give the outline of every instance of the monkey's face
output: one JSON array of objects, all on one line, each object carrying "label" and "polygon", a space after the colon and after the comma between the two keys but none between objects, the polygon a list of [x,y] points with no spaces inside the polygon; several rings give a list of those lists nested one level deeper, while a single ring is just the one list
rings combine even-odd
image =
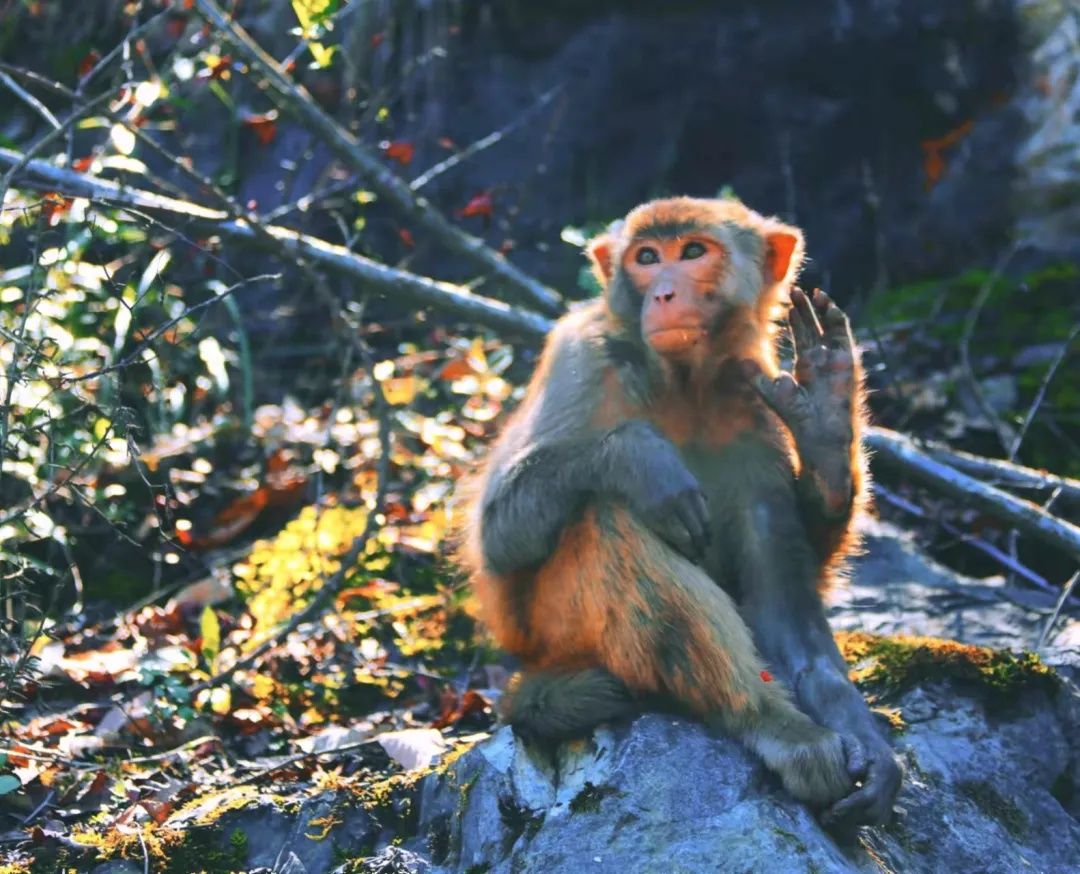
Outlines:
[{"label": "monkey's face", "polygon": [[684,358],[707,339],[727,308],[721,289],[724,273],[725,251],[719,240],[703,232],[670,238],[644,237],[632,240],[623,253],[621,266],[628,281],[638,294],[641,304],[641,336],[652,349],[665,358]]}]

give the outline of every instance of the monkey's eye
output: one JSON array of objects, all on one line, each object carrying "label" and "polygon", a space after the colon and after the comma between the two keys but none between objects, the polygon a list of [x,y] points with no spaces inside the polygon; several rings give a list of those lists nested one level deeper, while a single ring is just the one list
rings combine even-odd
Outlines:
[{"label": "monkey's eye", "polygon": [[701,242],[688,242],[682,250],[681,257],[682,260],[692,260],[702,257],[706,252],[706,248]]},{"label": "monkey's eye", "polygon": [[642,247],[637,252],[635,258],[636,262],[641,265],[651,265],[659,262],[659,254],[655,248],[649,247]]}]

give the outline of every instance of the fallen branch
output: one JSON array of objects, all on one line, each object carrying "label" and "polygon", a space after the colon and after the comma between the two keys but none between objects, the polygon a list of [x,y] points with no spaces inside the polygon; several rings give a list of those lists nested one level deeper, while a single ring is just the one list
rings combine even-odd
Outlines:
[{"label": "fallen branch", "polygon": [[370,188],[403,216],[413,222],[446,249],[468,259],[500,279],[520,297],[551,315],[559,314],[564,308],[559,295],[518,268],[482,240],[467,233],[453,224],[424,198],[416,194],[405,181],[387,167],[349,132],[321,109],[302,86],[297,85],[261,47],[212,0],[195,0],[198,10],[234,47],[239,55],[265,78],[292,111],[309,127],[320,135],[342,160],[364,176]]},{"label": "fallen branch", "polygon": [[966,453],[938,443],[926,442],[922,447],[925,452],[936,460],[986,481],[1007,488],[1052,491],[1060,491],[1060,498],[1080,503],[1080,480],[1065,477],[1003,460]]},{"label": "fallen branch", "polygon": [[273,239],[278,254],[294,258],[303,257],[326,268],[358,280],[366,286],[404,305],[435,308],[459,318],[518,336],[539,340],[548,332],[552,323],[545,317],[472,292],[462,286],[435,280],[385,265],[318,238],[279,226],[265,226],[262,234],[246,221],[234,219],[225,211],[214,209],[58,167],[0,147],[0,166],[12,167],[8,174],[32,186],[118,206],[174,215],[211,227],[223,235],[265,248],[267,239]]},{"label": "fallen branch", "polygon": [[1055,517],[1036,505],[1000,490],[936,460],[916,445],[913,440],[896,432],[880,428],[867,429],[864,442],[874,451],[876,460],[896,467],[940,492],[962,499],[990,515],[1007,522],[1021,532],[1058,548],[1080,560],[1080,528],[1067,521]]}]

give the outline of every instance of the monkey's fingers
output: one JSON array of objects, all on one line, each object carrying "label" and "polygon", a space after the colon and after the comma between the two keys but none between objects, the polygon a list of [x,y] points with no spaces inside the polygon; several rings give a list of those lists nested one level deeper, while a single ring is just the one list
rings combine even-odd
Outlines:
[{"label": "monkey's fingers", "polygon": [[742,376],[746,379],[759,395],[775,412],[782,415],[780,398],[778,396],[779,382],[785,376],[791,381],[790,374],[782,374],[775,380],[768,377],[757,361],[747,359],[739,362],[739,368]]},{"label": "monkey's fingers", "polygon": [[869,760],[864,746],[857,739],[847,735],[840,735],[847,760],[847,767],[849,775],[855,780],[862,781],[866,778],[869,765]]},{"label": "monkey's fingers", "polygon": [[689,536],[691,547],[695,558],[700,558],[705,554],[710,538],[708,508],[704,495],[699,491],[688,497],[686,501],[681,503],[678,509],[679,519]]},{"label": "monkey's fingers", "polygon": [[883,824],[889,820],[900,783],[899,770],[895,764],[884,759],[872,759],[869,764],[861,787],[829,808],[822,817],[822,823],[832,828],[850,828],[862,824]]},{"label": "monkey's fingers", "polygon": [[850,350],[854,348],[854,339],[848,318],[841,308],[834,303],[826,293],[819,289],[814,292],[813,304],[818,318],[823,329],[823,338],[825,345],[834,350]]},{"label": "monkey's fingers", "polygon": [[809,296],[800,289],[794,289],[791,294],[792,307],[789,313],[789,322],[794,342],[796,357],[802,359],[810,350],[823,344],[823,332],[814,311],[814,307]]}]

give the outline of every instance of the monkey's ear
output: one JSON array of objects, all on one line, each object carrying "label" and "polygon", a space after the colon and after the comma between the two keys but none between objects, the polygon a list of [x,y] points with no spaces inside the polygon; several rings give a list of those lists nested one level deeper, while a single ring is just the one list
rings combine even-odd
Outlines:
[{"label": "monkey's ear", "polygon": [[593,272],[601,286],[606,288],[611,278],[613,270],[613,241],[609,234],[604,234],[590,241],[587,246],[587,251],[591,261]]},{"label": "monkey's ear", "polygon": [[796,228],[785,225],[778,225],[765,232],[766,252],[764,268],[766,282],[772,283],[782,283],[794,278],[802,262],[804,247],[803,234]]},{"label": "monkey's ear", "polygon": [[614,271],[614,252],[617,238],[623,226],[621,220],[611,224],[605,232],[592,239],[587,245],[587,252],[592,264],[593,273],[602,288],[606,289]]}]

